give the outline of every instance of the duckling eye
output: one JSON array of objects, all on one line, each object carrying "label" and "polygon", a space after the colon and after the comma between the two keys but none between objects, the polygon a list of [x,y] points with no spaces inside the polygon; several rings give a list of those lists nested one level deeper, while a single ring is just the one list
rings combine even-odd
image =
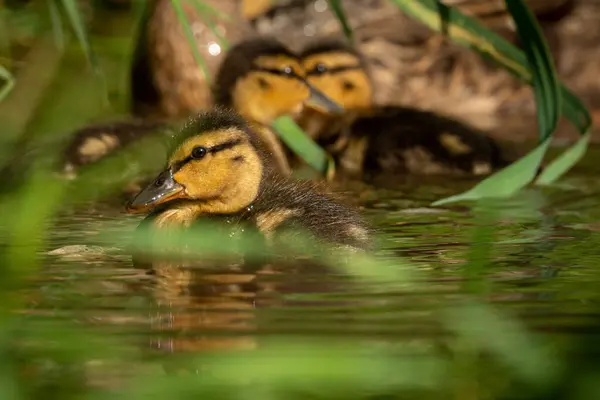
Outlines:
[{"label": "duckling eye", "polygon": [[205,147],[199,146],[193,149],[191,153],[191,157],[194,159],[201,159],[207,154],[207,150]]},{"label": "duckling eye", "polygon": [[355,87],[354,83],[353,83],[349,81],[345,80],[343,83],[343,89],[348,91],[354,89]]},{"label": "duckling eye", "polygon": [[289,76],[293,75],[293,70],[291,66],[288,66],[284,67],[283,70],[282,70],[284,74]]},{"label": "duckling eye", "polygon": [[314,67],[315,71],[319,72],[320,73],[324,73],[328,70],[326,65],[319,63]]}]

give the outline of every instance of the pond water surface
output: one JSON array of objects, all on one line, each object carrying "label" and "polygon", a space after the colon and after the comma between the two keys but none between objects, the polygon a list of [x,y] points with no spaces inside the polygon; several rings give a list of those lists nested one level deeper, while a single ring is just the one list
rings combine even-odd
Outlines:
[{"label": "pond water surface", "polygon": [[[431,201],[473,186],[473,181],[456,179],[410,178],[376,187],[363,184],[347,185],[343,191],[360,206],[366,216],[378,229],[379,246],[375,256],[405,269],[407,260],[416,273],[411,282],[382,277],[372,281],[355,278],[341,270],[265,274],[253,281],[246,275],[233,271],[214,272],[205,278],[198,293],[179,294],[158,308],[149,293],[156,295],[156,284],[145,272],[133,268],[130,257],[124,250],[141,217],[129,215],[118,205],[95,204],[62,213],[51,230],[47,251],[81,244],[87,248],[60,255],[45,255],[42,273],[29,287],[30,307],[26,312],[39,330],[60,330],[61,322],[75,323],[109,340],[115,339],[137,368],[149,357],[166,366],[181,353],[216,353],[260,348],[262,341],[269,338],[287,341],[315,338],[332,344],[344,339],[356,344],[408,343],[419,348],[453,331],[440,317],[440,310],[452,308],[469,298],[475,298],[523,325],[527,331],[546,335],[559,343],[576,339],[591,330],[600,314],[598,299],[600,248],[600,186],[596,178],[599,169],[590,160],[572,172],[555,187],[529,189],[516,199],[504,201],[497,210],[495,220],[481,226],[473,210],[463,204],[432,208]],[[96,380],[113,383],[137,369],[104,370]],[[594,149],[587,160],[599,153]]]}]

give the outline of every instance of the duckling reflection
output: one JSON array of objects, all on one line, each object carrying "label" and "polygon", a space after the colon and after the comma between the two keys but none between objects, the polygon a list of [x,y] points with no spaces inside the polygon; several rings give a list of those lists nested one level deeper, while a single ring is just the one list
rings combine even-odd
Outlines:
[{"label": "duckling reflection", "polygon": [[371,176],[383,173],[452,174],[480,175],[489,173],[508,164],[501,154],[500,148],[493,140],[482,133],[457,121],[426,111],[396,106],[375,107],[372,102],[373,89],[362,58],[354,49],[336,40],[320,42],[305,49],[302,54],[303,65],[307,72],[309,82],[345,108],[346,112],[343,118],[329,116],[319,112],[307,111],[299,118],[300,125],[335,157],[342,170],[350,175]]},{"label": "duckling reflection", "polygon": [[[175,148],[164,171],[127,205],[130,212],[150,212],[137,230],[148,229],[169,234],[177,231],[193,229],[209,220],[216,220],[220,227],[231,234],[227,246],[235,247],[235,236],[241,229],[256,232],[268,247],[285,251],[285,239],[294,238],[299,229],[310,234],[315,240],[341,250],[360,251],[368,250],[371,246],[370,229],[357,212],[333,200],[328,196],[315,190],[311,182],[294,181],[275,172],[268,162],[268,156],[258,136],[240,115],[224,109],[218,109],[193,117],[176,138]],[[237,299],[230,308],[248,310],[248,302],[254,301],[257,289],[263,292],[267,289],[256,282],[257,272],[248,272],[243,258],[229,259],[227,268],[216,274],[208,269],[188,268],[199,264],[179,261],[172,262],[152,256],[134,255],[135,266],[152,270],[157,279],[157,296],[159,303],[192,309],[198,298],[203,298],[201,307],[212,307],[226,299],[230,302]],[[176,318],[181,324],[178,328],[182,329],[193,322],[211,324],[216,320],[202,320],[184,313]],[[197,293],[215,292],[216,282],[220,283],[218,301],[214,296],[209,300]],[[267,263],[260,271],[264,273],[270,269]],[[247,329],[253,324],[246,321],[243,326]],[[207,287],[206,282],[212,280],[212,284]]]}]

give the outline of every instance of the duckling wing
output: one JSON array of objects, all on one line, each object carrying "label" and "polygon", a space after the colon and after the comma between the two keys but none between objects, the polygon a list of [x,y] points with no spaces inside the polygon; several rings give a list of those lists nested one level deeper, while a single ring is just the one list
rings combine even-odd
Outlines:
[{"label": "duckling wing", "polygon": [[337,246],[347,246],[360,249],[366,249],[370,247],[370,229],[356,211],[334,200],[327,195],[318,191],[312,182],[304,181],[288,181],[283,179],[278,182],[273,183],[264,189],[256,205],[255,220],[260,231],[272,240],[293,240],[308,236],[310,240],[315,240],[321,244]]}]

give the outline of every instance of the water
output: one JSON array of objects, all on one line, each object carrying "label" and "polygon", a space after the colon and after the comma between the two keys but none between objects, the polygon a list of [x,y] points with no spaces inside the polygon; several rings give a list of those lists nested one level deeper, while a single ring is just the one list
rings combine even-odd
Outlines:
[{"label": "water", "polygon": [[[531,331],[548,334],[556,340],[570,340],[588,331],[599,315],[597,265],[600,258],[600,226],[598,222],[600,197],[596,195],[595,171],[585,167],[573,173],[561,183],[561,188],[528,190],[516,199],[502,204],[498,221],[490,228],[477,228],[475,212],[464,206],[429,208],[431,201],[471,186],[473,181],[412,179],[382,188],[359,184],[345,187],[379,231],[377,257],[382,260],[406,260],[412,264],[415,282],[389,281],[365,281],[353,278],[340,270],[262,272],[257,278],[239,271],[212,271],[205,275],[195,294],[171,296],[165,288],[157,288],[151,277],[133,267],[125,246],[141,217],[126,214],[120,206],[96,205],[61,214],[50,233],[48,251],[75,245],[89,246],[84,255],[46,255],[42,273],[28,287],[29,304],[27,312],[45,330],[62,329],[58,323],[66,321],[88,328],[102,337],[118,341],[121,350],[134,353],[143,359],[149,357],[166,366],[181,353],[225,352],[259,348],[264,338],[349,340],[364,344],[409,343],[419,349],[429,341],[452,333],[439,314],[472,297],[493,305]],[[114,372],[103,370],[101,379],[115,380]],[[475,267],[464,266],[470,255]],[[481,246],[490,246],[491,260],[485,248],[479,253]],[[155,304],[156,296],[163,299],[161,308]],[[115,236],[123,245],[115,249]],[[138,360],[132,363],[138,367],[146,364]]]}]

